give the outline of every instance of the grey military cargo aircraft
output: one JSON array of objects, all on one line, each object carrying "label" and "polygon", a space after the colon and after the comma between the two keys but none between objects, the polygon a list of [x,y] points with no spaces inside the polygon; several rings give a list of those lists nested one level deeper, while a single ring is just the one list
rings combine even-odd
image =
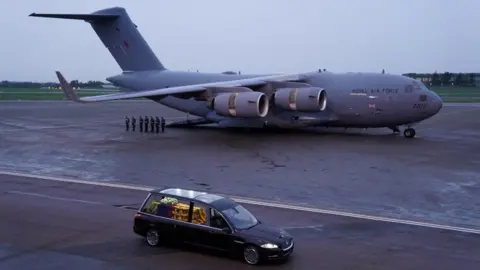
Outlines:
[{"label": "grey military cargo aircraft", "polygon": [[105,79],[125,91],[118,93],[79,98],[60,72],[56,72],[65,95],[75,102],[85,103],[138,98],[146,98],[183,112],[198,116],[200,120],[191,123],[196,125],[216,123],[220,127],[266,127],[297,128],[318,126],[329,127],[360,128],[389,128],[396,133],[400,131],[399,127],[404,125],[404,137],[413,138],[416,134],[414,125],[437,114],[442,107],[442,99],[419,81],[405,76],[380,73],[335,73],[318,71],[295,74],[275,74],[259,75],[208,73],[169,70],[159,60],[143,37],[125,9],[121,7],[113,7],[96,11],[90,14],[43,14],[33,13],[29,16],[52,18],[82,20],[88,22],[119,65],[122,70],[121,74],[109,77]]}]

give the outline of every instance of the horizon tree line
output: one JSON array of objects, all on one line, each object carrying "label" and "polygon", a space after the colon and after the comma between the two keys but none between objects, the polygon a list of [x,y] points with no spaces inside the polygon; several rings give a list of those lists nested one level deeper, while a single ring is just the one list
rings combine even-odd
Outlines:
[{"label": "horizon tree line", "polygon": [[[453,73],[449,72],[439,73],[436,71],[433,73],[407,73],[402,75],[419,80],[431,86],[450,86],[472,87],[476,86],[477,77],[480,81],[480,73]],[[0,87],[5,88],[5,87],[12,88],[31,88],[54,87],[59,88],[59,82],[44,82],[22,81],[12,81],[4,80],[0,82]],[[73,80],[69,83],[74,87],[85,88],[102,88],[103,85],[108,85],[109,83],[98,81],[88,80],[90,81],[83,82],[79,80]],[[241,74],[239,73],[228,71],[223,74]],[[382,70],[382,74],[386,71]]]}]

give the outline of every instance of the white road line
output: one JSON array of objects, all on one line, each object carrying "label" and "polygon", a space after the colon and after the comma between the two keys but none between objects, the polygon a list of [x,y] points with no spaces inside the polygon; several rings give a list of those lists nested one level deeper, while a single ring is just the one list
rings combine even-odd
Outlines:
[{"label": "white road line", "polygon": [[288,230],[305,229],[309,229],[320,230],[318,231],[322,230],[322,229],[324,225],[322,223],[321,225],[317,225],[301,226],[284,227],[283,228],[284,230]]},{"label": "white road line", "polygon": [[8,191],[5,193],[12,194],[23,195],[32,196],[50,199],[57,200],[82,203],[87,204],[103,205],[99,202],[83,200],[75,199],[60,197],[51,196],[43,194],[26,192],[16,191]]},{"label": "white road line", "polygon": [[[247,198],[225,195],[240,203],[246,204],[263,206],[282,209],[300,211],[313,213],[333,215],[338,216],[368,220],[379,221],[399,224],[431,228],[475,234],[480,234],[480,230],[476,229],[461,227],[438,224],[408,220],[383,217],[339,211],[329,210],[317,208],[292,205],[266,201],[258,200]],[[23,173],[0,171],[0,175],[6,175],[54,181],[69,183],[73,183],[123,189],[143,191],[149,191],[155,188],[154,187],[126,184],[96,181],[70,179],[58,177],[46,176]]]},{"label": "white road line", "polygon": [[89,185],[101,186],[113,188],[118,188],[131,190],[146,191],[151,191],[154,187],[147,186],[133,185],[127,184],[113,183],[98,181],[81,180],[75,179],[71,179],[59,177],[46,176],[23,173],[12,172],[0,171],[0,175],[6,175],[22,177],[31,178],[61,182],[69,183],[73,183]]}]

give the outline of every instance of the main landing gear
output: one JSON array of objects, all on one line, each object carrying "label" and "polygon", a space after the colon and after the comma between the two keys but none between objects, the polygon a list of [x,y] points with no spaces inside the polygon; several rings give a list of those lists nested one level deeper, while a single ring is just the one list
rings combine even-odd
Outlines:
[{"label": "main landing gear", "polygon": [[[415,129],[409,126],[403,132],[405,138],[414,138],[416,134],[416,133]],[[400,133],[400,129],[397,127],[390,127],[390,128],[395,134]]]}]

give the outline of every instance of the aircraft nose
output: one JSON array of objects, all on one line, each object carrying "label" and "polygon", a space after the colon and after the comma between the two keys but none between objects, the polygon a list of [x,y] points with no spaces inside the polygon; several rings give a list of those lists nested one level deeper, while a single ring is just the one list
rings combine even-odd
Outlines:
[{"label": "aircraft nose", "polygon": [[443,102],[442,98],[435,93],[431,92],[430,98],[431,98],[432,109],[432,113],[433,115],[439,112],[443,106]]}]

